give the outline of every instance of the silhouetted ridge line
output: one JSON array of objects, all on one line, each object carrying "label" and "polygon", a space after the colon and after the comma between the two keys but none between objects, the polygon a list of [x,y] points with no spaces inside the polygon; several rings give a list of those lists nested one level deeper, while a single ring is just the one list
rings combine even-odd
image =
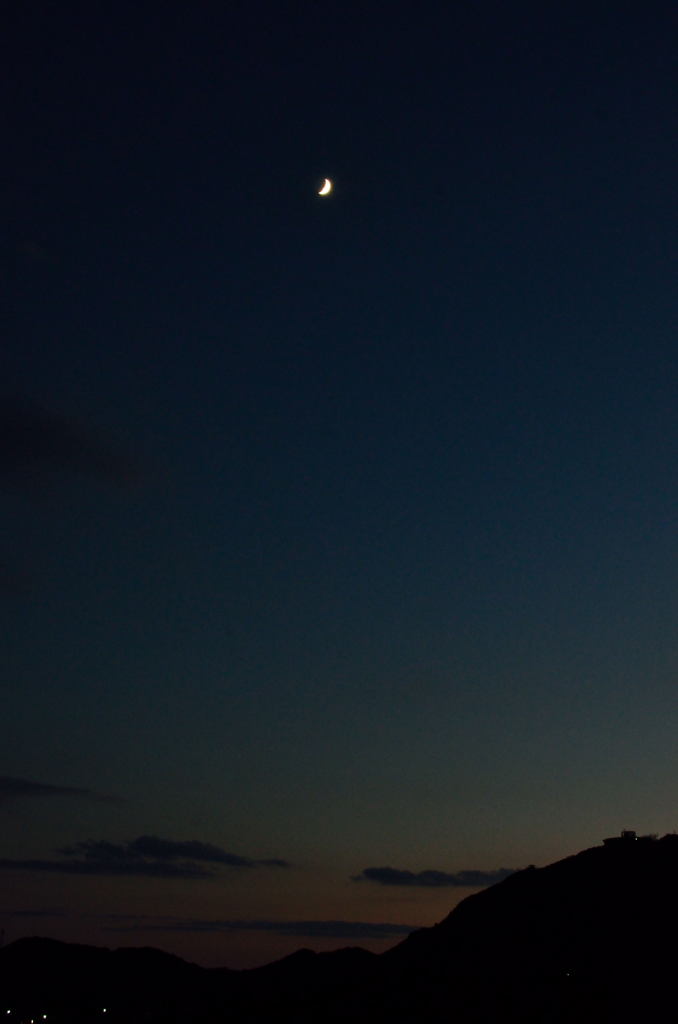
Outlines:
[{"label": "silhouetted ridge line", "polygon": [[527,1023],[645,1020],[672,1003],[676,939],[665,926],[674,922],[678,908],[678,835],[639,837],[627,830],[621,836],[542,868],[529,867],[464,900],[437,925],[414,932],[392,949],[378,956],[355,947],[322,954],[303,949],[279,961],[249,971],[207,970],[151,948],[115,950],[65,944],[40,938],[18,940],[0,950],[0,988],[6,1001],[27,1014],[47,1012],[50,1021],[95,1021],[104,996],[110,1005],[106,1019],[133,1024],[141,1020],[167,1024],[265,1021],[283,1015],[297,1021],[449,1021],[455,1024],[520,1020]]}]

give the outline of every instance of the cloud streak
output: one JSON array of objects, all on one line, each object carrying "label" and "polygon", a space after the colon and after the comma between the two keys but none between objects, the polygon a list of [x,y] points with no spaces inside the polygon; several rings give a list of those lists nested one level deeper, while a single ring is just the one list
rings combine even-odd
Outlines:
[{"label": "cloud streak", "polygon": [[215,873],[195,864],[166,864],[154,862],[140,861],[136,863],[122,862],[103,862],[71,860],[16,859],[2,858],[0,862],[0,870],[13,870],[57,873],[71,875],[108,876],[133,876],[172,879],[196,879],[213,878]]},{"label": "cloud streak", "polygon": [[23,403],[5,400],[0,405],[0,474],[11,477],[39,470],[52,469],[80,473],[121,484],[129,483],[137,477],[137,470],[129,459],[115,452],[86,426],[66,416]]},{"label": "cloud streak", "polygon": [[58,851],[63,859],[0,859],[0,870],[17,870],[91,876],[131,876],[170,879],[211,879],[217,877],[219,867],[246,869],[265,867],[285,868],[289,866],[287,862],[279,858],[259,860],[228,852],[212,844],[195,840],[179,841],[152,836],[141,836],[129,842],[115,843],[104,840],[84,840]]},{"label": "cloud streak", "polygon": [[279,935],[313,938],[364,939],[369,938],[378,939],[395,937],[409,934],[419,926],[392,923],[334,920],[312,920],[292,921],[270,920],[216,920],[190,919],[150,925],[142,924],[112,926],[106,930],[119,932],[124,931],[161,931],[215,933],[228,933],[242,931],[259,931],[272,932]]},{"label": "cloud streak", "polygon": [[71,916],[66,911],[59,909],[26,909],[0,910],[0,917],[7,918],[46,918],[50,917],[63,918]]},{"label": "cloud streak", "polygon": [[145,835],[126,843],[113,843],[103,840],[85,840],[58,851],[67,856],[83,857],[84,861],[105,864],[136,864],[143,860],[147,860],[162,863],[175,862],[181,860],[246,868],[260,866],[288,867],[287,862],[281,859],[257,860],[223,850],[215,845],[195,840],[181,841],[169,840],[154,836]]},{"label": "cloud streak", "polygon": [[360,874],[350,877],[353,882],[370,882],[385,886],[399,886],[433,888],[452,887],[486,887],[502,880],[512,874],[514,870],[501,868],[491,871],[468,870],[452,873],[436,870],[424,870],[416,873],[408,870],[397,869],[390,867],[367,867]]},{"label": "cloud streak", "polygon": [[0,803],[21,799],[60,797],[74,797],[106,802],[113,802],[115,798],[100,794],[86,788],[62,786],[43,783],[16,777],[0,776]]}]

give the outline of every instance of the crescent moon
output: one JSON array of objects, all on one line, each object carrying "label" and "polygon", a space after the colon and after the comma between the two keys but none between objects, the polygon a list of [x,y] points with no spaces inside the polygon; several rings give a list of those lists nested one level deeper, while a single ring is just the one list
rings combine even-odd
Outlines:
[{"label": "crescent moon", "polygon": [[332,181],[326,177],[324,183],[317,194],[323,196],[327,195],[331,192],[332,188]]}]

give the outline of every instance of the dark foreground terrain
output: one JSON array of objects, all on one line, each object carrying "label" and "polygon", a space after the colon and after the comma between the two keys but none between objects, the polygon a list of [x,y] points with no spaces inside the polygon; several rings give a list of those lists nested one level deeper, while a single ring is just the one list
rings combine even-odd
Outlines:
[{"label": "dark foreground terrain", "polygon": [[528,868],[463,901],[439,925],[415,932],[397,946],[380,956],[355,948],[319,954],[304,949],[283,960],[251,971],[208,970],[153,949],[107,949],[66,944],[42,938],[21,939],[0,950],[0,1015],[9,1021],[40,1020],[45,1013],[52,1024],[98,1021],[207,1024],[274,1021],[327,1022],[445,1021],[451,1024],[569,1022],[678,1021],[675,926],[678,907],[678,835],[636,838],[632,833],[543,868]]}]

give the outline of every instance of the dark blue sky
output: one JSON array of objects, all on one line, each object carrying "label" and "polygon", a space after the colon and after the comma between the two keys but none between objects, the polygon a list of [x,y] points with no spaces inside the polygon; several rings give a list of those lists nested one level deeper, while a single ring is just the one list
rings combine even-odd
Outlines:
[{"label": "dark blue sky", "polygon": [[[299,931],[263,945],[266,928],[172,932],[104,934],[110,912],[222,921],[354,922],[430,924],[469,888],[383,885],[350,880],[368,867],[455,873],[547,862],[626,826],[661,832],[675,828],[676,344],[671,259],[675,234],[675,14],[668,3],[632,4],[205,4],[23,4],[14,11],[3,63],[8,106],[2,433],[0,444],[5,706],[0,798],[7,821],[0,861],[14,884],[8,927],[104,942],[150,941],[209,962],[256,963],[299,945]],[[199,855],[224,875],[175,879],[162,865],[186,864],[186,840],[244,857],[247,869]],[[90,841],[113,843],[130,876],[113,876]],[[128,844],[149,834],[169,844],[151,861]],[[335,182],[331,197],[315,195],[325,175]]]}]

